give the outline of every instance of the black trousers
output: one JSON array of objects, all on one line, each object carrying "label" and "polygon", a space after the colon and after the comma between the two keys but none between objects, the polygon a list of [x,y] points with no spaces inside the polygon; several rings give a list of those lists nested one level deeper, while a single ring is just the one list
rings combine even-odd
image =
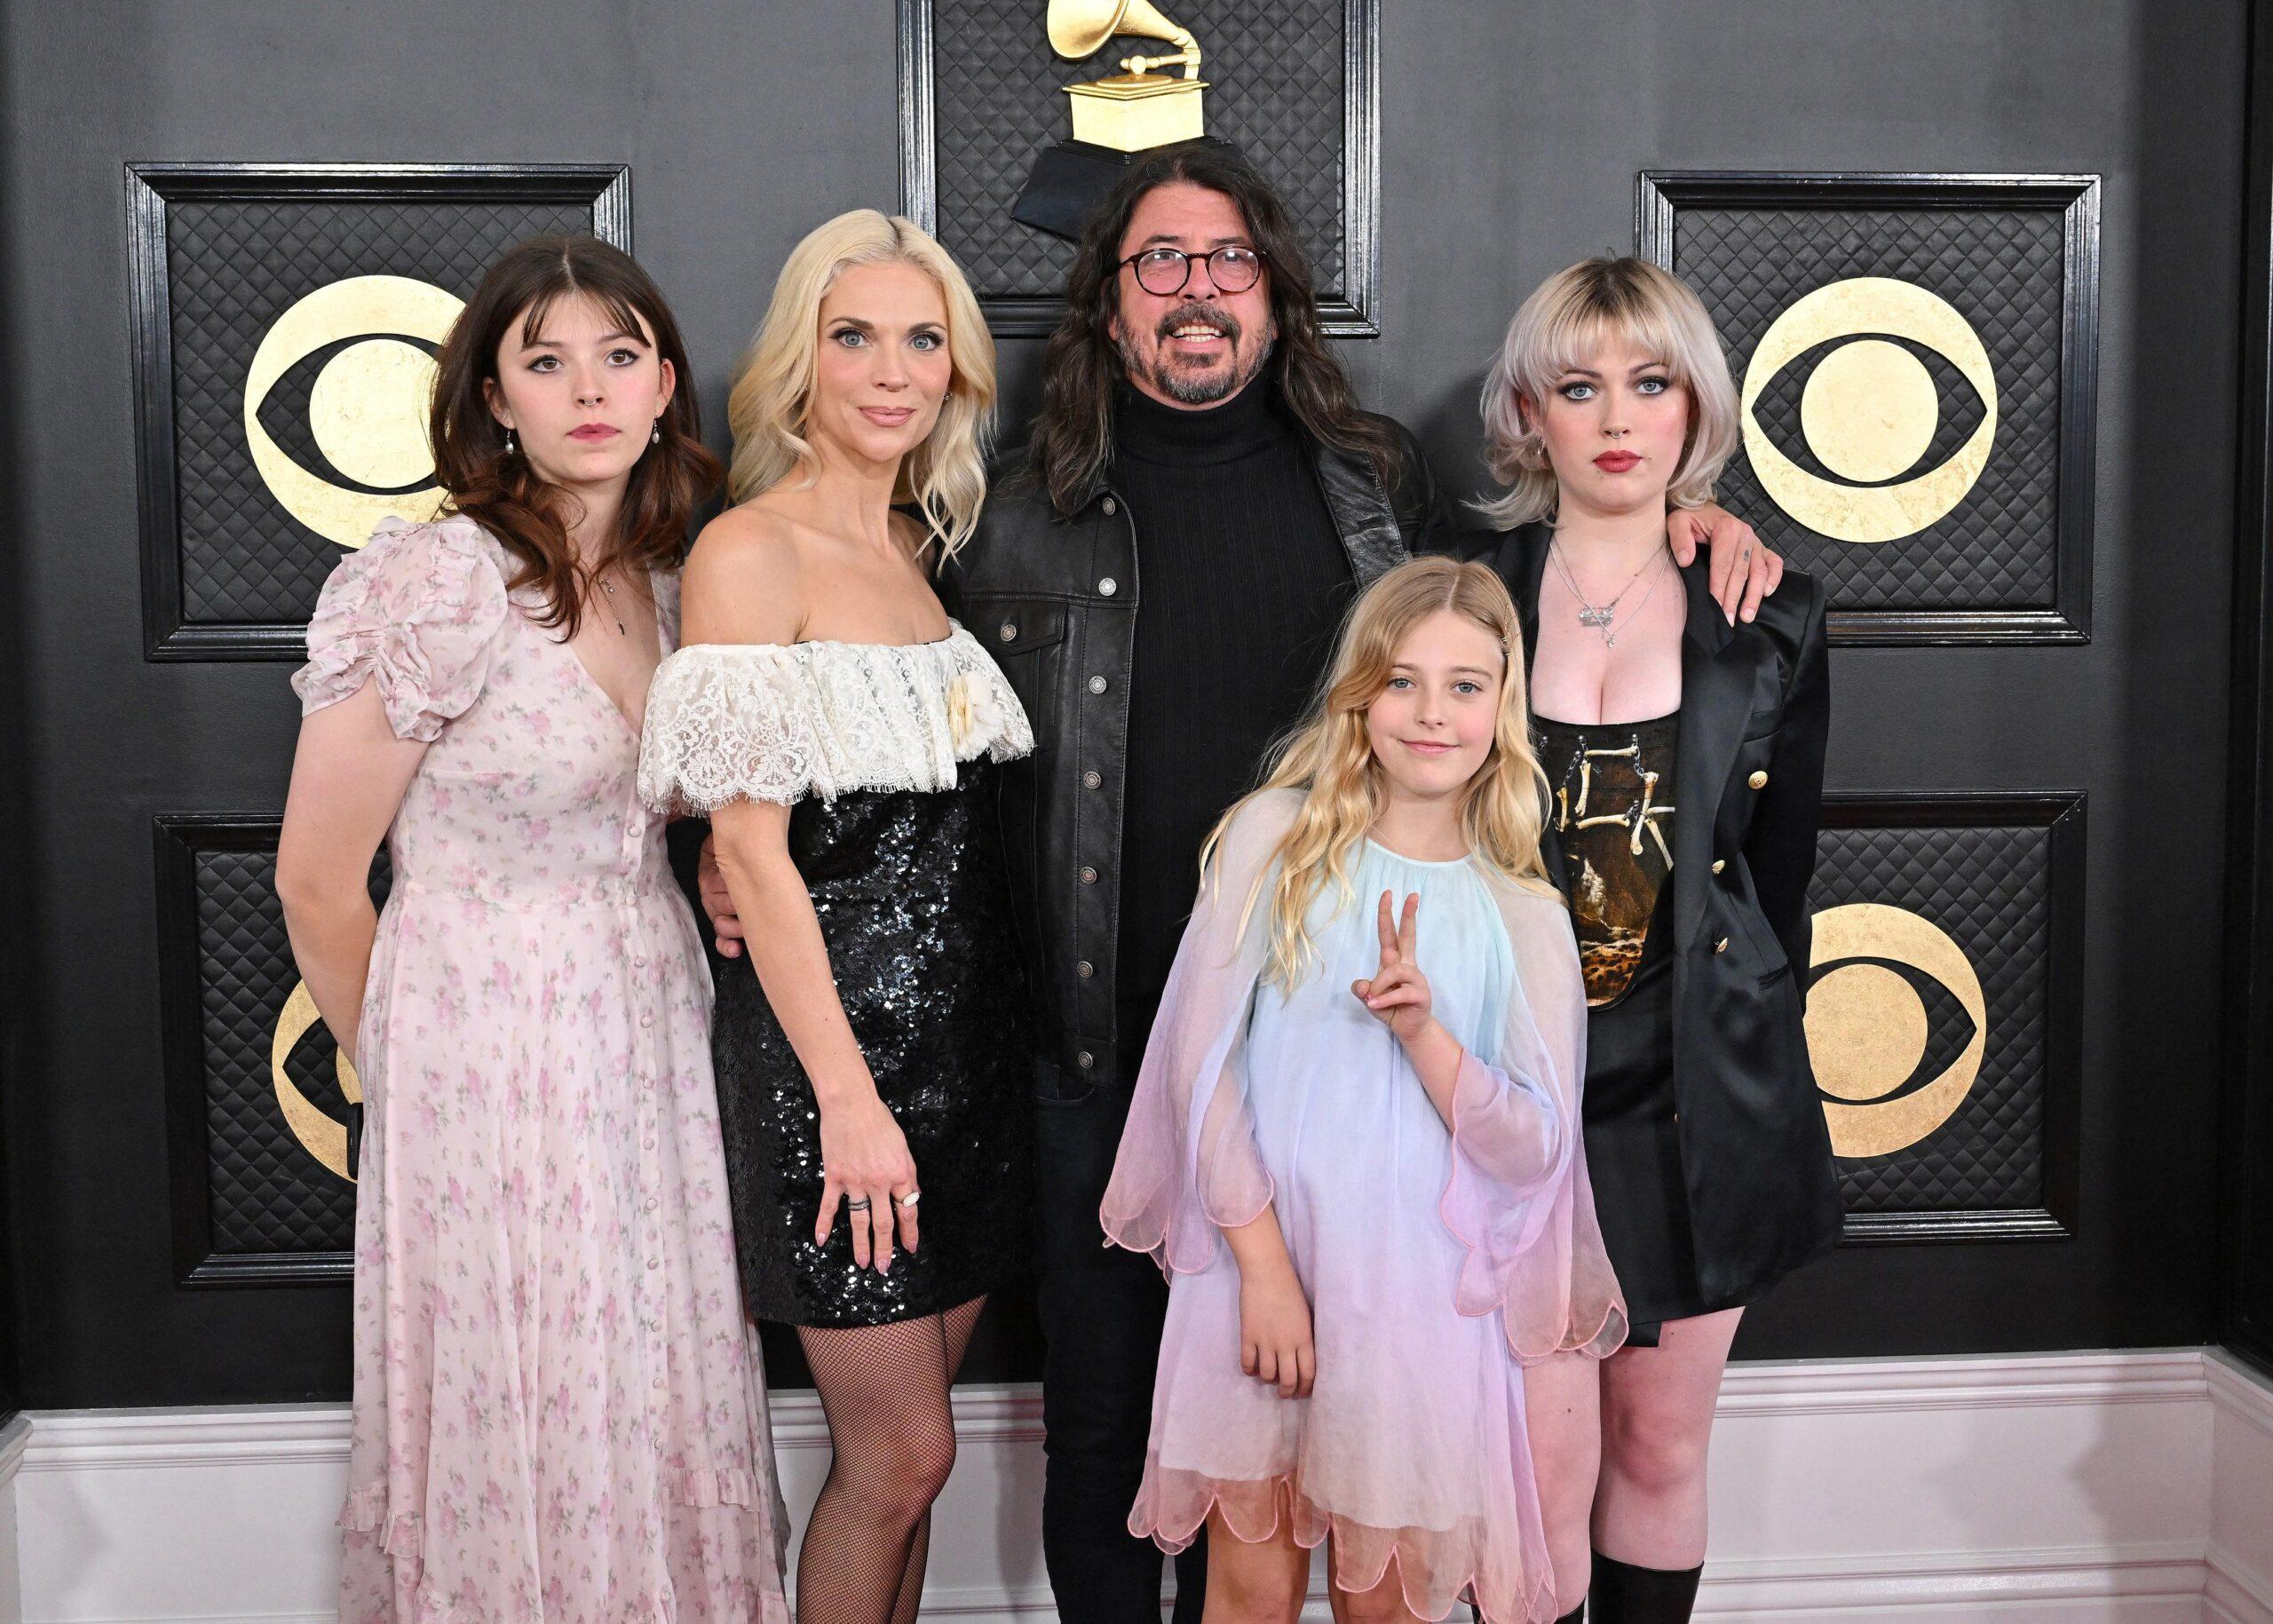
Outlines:
[{"label": "black trousers", "polygon": [[[1162,1555],[1152,1541],[1129,1534],[1128,1520],[1144,1469],[1157,1360],[1168,1296],[1166,1282],[1151,1257],[1105,1246],[1098,1212],[1129,1105],[1129,1090],[1106,1084],[1073,1099],[1083,1082],[1045,1074],[1037,1086],[1035,1207],[1039,1226],[1040,1313],[1046,1341],[1043,1395],[1046,1465],[1042,1541],[1049,1580],[1064,1624],[1160,1624]],[[1205,1591],[1204,1539],[1178,1557],[1176,1624],[1199,1624]]]}]

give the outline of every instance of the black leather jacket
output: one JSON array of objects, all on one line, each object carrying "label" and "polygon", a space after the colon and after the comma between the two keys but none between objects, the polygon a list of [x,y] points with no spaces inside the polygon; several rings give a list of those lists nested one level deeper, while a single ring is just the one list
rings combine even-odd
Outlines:
[{"label": "black leather jacket", "polygon": [[[1073,1097],[1117,1075],[1116,990],[1121,832],[1134,624],[1142,599],[1138,543],[1129,511],[1106,475],[1071,514],[1059,515],[1034,481],[1022,476],[1023,453],[1002,459],[977,530],[943,574],[939,588],[949,611],[996,656],[1034,725],[1037,749],[1003,773],[1002,820],[1020,937],[1034,1002],[1044,1088]],[[1320,448],[1311,461],[1359,587],[1411,555],[1450,544],[1447,517],[1421,449],[1403,426],[1378,418],[1396,434],[1404,473],[1387,489],[1369,461]]]}]

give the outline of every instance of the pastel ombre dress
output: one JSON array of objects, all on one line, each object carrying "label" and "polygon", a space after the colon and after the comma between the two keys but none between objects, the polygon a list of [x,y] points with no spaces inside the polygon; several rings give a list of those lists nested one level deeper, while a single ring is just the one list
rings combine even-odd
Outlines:
[{"label": "pastel ombre dress", "polygon": [[[556,633],[535,624],[542,599],[508,588],[510,555],[478,525],[455,518],[428,525],[388,524],[332,572],[308,632],[310,661],[293,680],[308,712],[376,685],[392,732],[429,744],[387,836],[393,879],[373,948],[356,1057],[365,1092],[355,1240],[353,1408],[340,1618],[424,1624],[788,1624],[781,1582],[785,1525],[774,1482],[759,1351],[740,1303],[707,1026],[710,989],[699,935],[664,860],[662,829],[635,794],[638,734]],[[654,577],[663,649],[676,642],[676,579]]]},{"label": "pastel ombre dress", "polygon": [[[1129,1526],[1174,1551],[1189,1542],[1213,1507],[1242,1540],[1268,1539],[1287,1517],[1304,1546],[1333,1537],[1334,1585],[1363,1592],[1395,1562],[1406,1605],[1425,1620],[1445,1619],[1466,1594],[1491,1624],[1551,1619],[1554,1596],[1525,1427],[1522,1362],[1568,1349],[1604,1356],[1623,1338],[1623,1307],[1604,1253],[1583,1166],[1579,1102],[1586,1004],[1572,928],[1560,899],[1513,887],[1473,861],[1414,862],[1366,840],[1353,852],[1350,898],[1327,883],[1310,917],[1318,967],[1289,993],[1263,980],[1270,908],[1268,882],[1242,932],[1248,898],[1302,799],[1288,789],[1250,801],[1227,833],[1184,939],[1142,1067],[1101,1217],[1116,1243],[1152,1252],[1171,1276],[1146,1470]],[[1239,1270],[1219,1231],[1253,1220],[1271,1202],[1311,1307],[1318,1372],[1311,1397],[1291,1399],[1240,1371]],[[1438,1018],[1467,1048],[1448,1129],[1389,1030],[1349,990],[1379,968],[1375,899],[1419,893],[1418,952]]]}]

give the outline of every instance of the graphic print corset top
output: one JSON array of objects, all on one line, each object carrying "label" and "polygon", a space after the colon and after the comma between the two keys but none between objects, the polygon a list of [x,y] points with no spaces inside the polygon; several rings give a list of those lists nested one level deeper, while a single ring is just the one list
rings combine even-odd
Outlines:
[{"label": "graphic print corset top", "polygon": [[1673,864],[1673,826],[1676,810],[1670,801],[1678,743],[1678,714],[1642,722],[1580,725],[1533,717],[1533,743],[1550,788],[1549,824],[1559,842],[1563,873],[1557,876],[1571,901],[1588,1003],[1596,1007],[1614,1002],[1626,992],[1643,960],[1651,922]]}]

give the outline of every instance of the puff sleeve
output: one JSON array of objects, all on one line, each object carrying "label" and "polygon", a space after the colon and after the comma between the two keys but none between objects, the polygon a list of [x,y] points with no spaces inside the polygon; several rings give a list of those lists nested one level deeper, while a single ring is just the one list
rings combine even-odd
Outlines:
[{"label": "puff sleeve", "polygon": [[381,523],[368,545],[343,558],[327,580],[307,631],[308,661],[291,678],[305,716],[347,699],[375,682],[391,729],[400,738],[430,742],[478,700],[510,605],[495,545],[476,525],[460,519],[415,526],[390,519]]},{"label": "puff sleeve", "polygon": [[1465,1055],[1453,1096],[1453,1164],[1440,1206],[1441,1217],[1467,1250],[1455,1293],[1460,1312],[1479,1316],[1501,1309],[1509,1349],[1526,1362],[1571,1350],[1603,1358],[1622,1344],[1628,1329],[1624,1303],[1602,1239],[1585,1162],[1580,1101],[1585,1060],[1586,1008],[1583,981],[1568,916],[1558,902],[1500,884],[1496,888],[1516,970],[1496,1066]]},{"label": "puff sleeve", "polygon": [[1256,796],[1244,804],[1228,828],[1206,876],[1172,967],[1136,1081],[1113,1174],[1099,1209],[1103,1229],[1114,1245],[1152,1254],[1166,1272],[1196,1272],[1209,1267],[1224,1243],[1219,1231],[1252,1222],[1272,1198],[1275,1187],[1255,1143],[1246,1093],[1245,1038],[1266,950],[1267,898],[1241,931],[1248,900],[1294,816],[1300,792],[1282,789]]}]

